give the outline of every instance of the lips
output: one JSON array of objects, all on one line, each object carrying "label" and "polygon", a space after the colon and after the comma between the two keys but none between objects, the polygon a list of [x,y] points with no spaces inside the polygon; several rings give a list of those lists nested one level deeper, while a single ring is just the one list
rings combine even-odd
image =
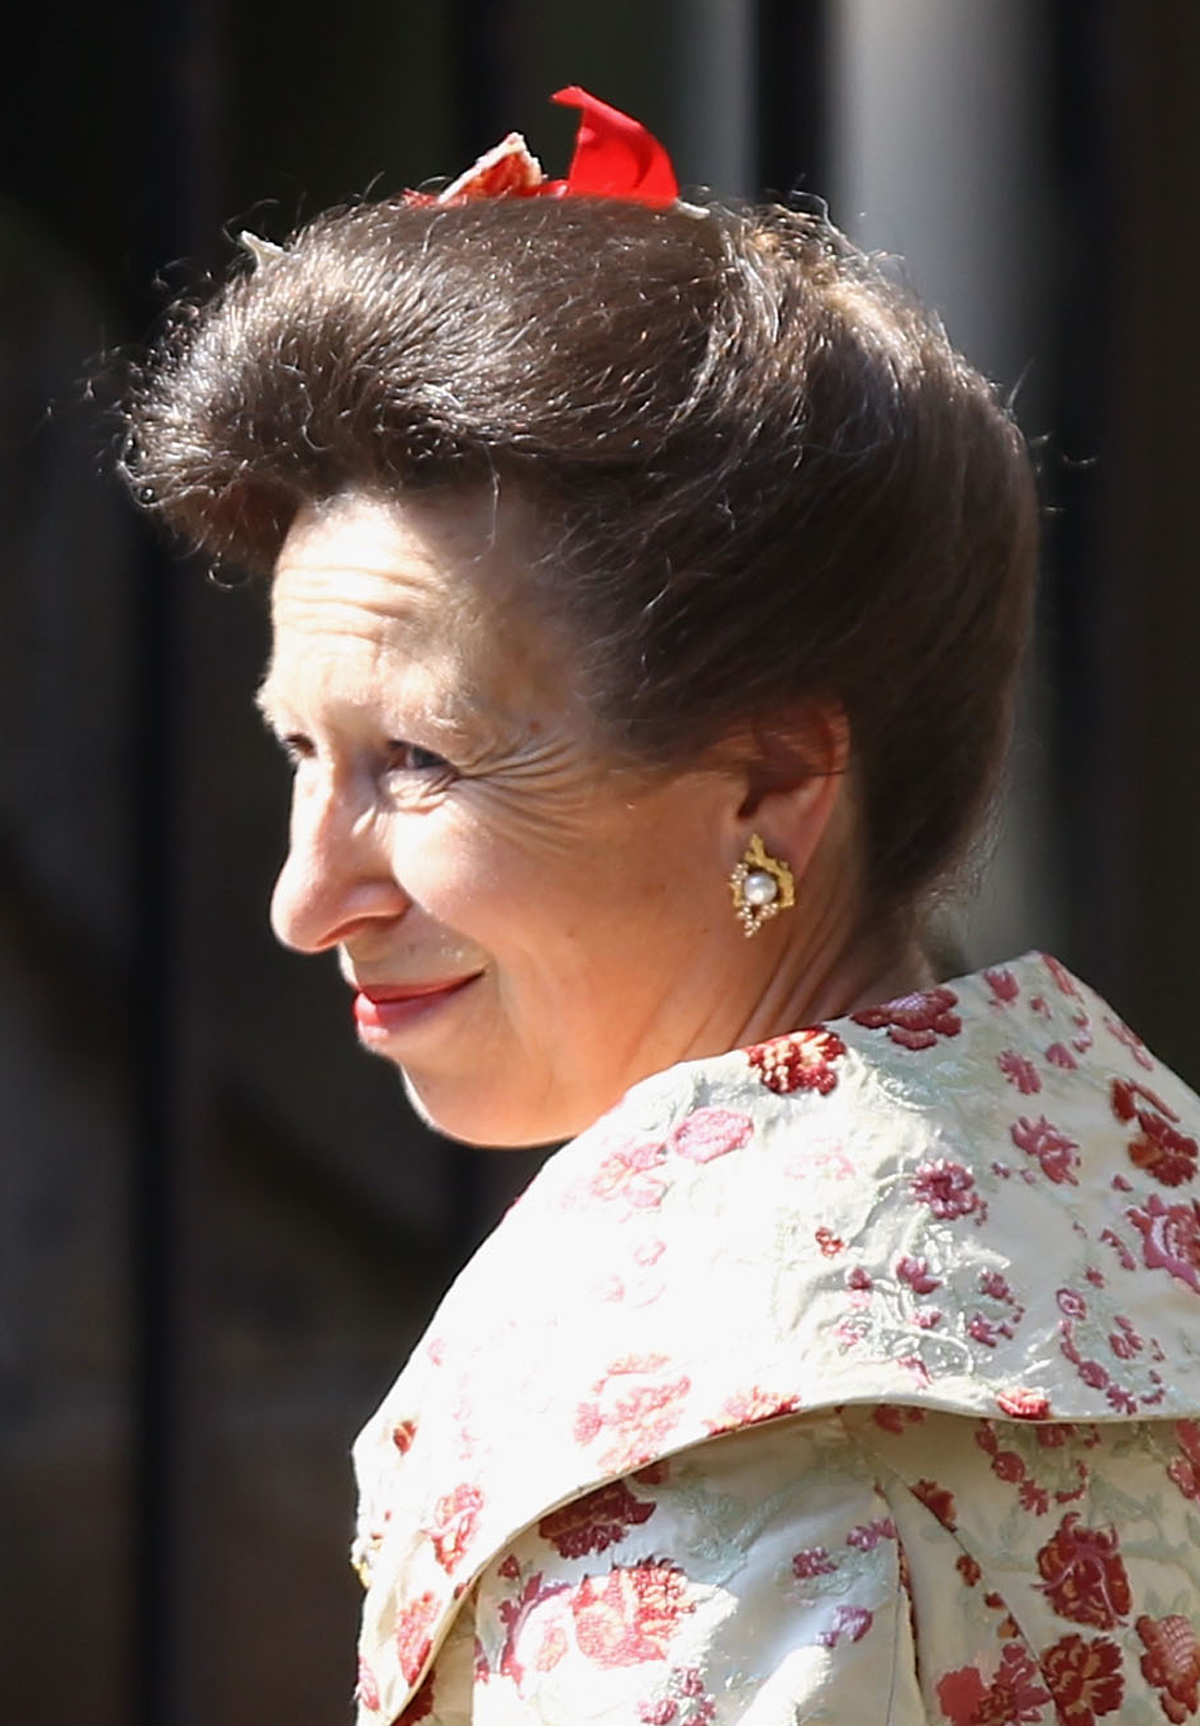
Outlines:
[{"label": "lips", "polygon": [[354,1014],[359,1033],[367,1040],[378,1039],[428,1017],[441,1005],[459,994],[478,978],[478,972],[466,976],[433,981],[398,984],[377,984],[359,983],[355,985]]},{"label": "lips", "polygon": [[357,993],[371,1003],[378,1004],[419,999],[436,994],[444,994],[458,989],[474,979],[473,975],[436,982],[388,985],[356,984]]}]

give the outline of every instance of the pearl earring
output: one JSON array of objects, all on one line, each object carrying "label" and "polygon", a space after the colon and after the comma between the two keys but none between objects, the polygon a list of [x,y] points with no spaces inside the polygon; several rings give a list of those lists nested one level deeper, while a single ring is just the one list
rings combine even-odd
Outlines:
[{"label": "pearl earring", "polygon": [[754,935],[764,922],[782,910],[792,908],[795,902],[794,879],[790,869],[786,863],[769,855],[765,850],[761,837],[754,833],[742,857],[728,878],[736,913],[747,938]]}]

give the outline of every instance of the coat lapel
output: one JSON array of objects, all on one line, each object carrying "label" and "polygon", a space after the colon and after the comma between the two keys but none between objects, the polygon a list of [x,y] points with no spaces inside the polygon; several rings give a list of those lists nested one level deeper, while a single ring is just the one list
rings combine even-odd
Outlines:
[{"label": "coat lapel", "polygon": [[1033,956],[914,998],[647,1080],[596,1126],[552,1158],[448,1293],[428,1334],[355,1447],[362,1498],[356,1557],[366,1585],[360,1721],[394,1721],[427,1669],[466,1589],[513,1535],[576,1496],[725,1430],[845,1403],[886,1402],[1007,1418],[1104,1419],[1192,1414],[1200,1410],[1200,1365],[1190,1340],[1200,1313],[1200,1209],[1183,1193],[1196,1170],[1200,1101],[1146,1051],[1104,1003],[1052,960]]}]

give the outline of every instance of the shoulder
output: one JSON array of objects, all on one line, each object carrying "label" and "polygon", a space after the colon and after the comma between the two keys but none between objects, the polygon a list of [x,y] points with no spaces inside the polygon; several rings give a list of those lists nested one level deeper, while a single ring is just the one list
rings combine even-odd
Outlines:
[{"label": "shoulder", "polygon": [[[777,1443],[792,1445],[786,1465],[812,1487],[830,1481],[829,1514],[851,1513],[856,1493],[876,1493],[884,1476],[864,1466],[869,1428],[848,1445],[832,1405],[876,1404],[904,1439],[908,1413],[1110,1420],[1115,1413],[1195,1413],[1200,1395],[1190,1338],[1200,1297],[1200,1209],[1173,1190],[1195,1172],[1196,1098],[1160,1067],[1117,1017],[1051,961],[1029,960],[750,1050],[675,1069],[636,1088],[610,1116],[554,1157],[450,1293],[410,1365],[355,1449],[362,1490],[361,1549],[370,1580],[363,1648],[387,1675],[386,1694],[405,1695],[472,1584],[495,1571],[516,1540],[534,1542],[520,1580],[532,1616],[547,1562],[545,1525],[583,1541],[600,1494],[612,1526],[665,1531],[673,1518],[683,1543],[712,1516],[712,1485],[689,1484],[689,1467],[720,1479],[734,1524],[742,1501],[737,1481],[756,1476],[759,1499]],[[904,1479],[894,1445],[890,1477],[926,1540],[937,1520],[917,1488],[922,1479],[955,1493],[931,1468]],[[974,1435],[986,1422],[956,1420],[954,1450],[971,1481],[999,1477]],[[625,1611],[633,1595],[592,1603],[588,1611]],[[508,1614],[524,1611],[520,1596],[502,1592]],[[667,1467],[661,1493],[644,1471]]]},{"label": "shoulder", "polygon": [[1031,1426],[883,1407],[785,1420],[712,1440],[558,1508],[521,1533],[483,1572],[474,1591],[477,1686],[496,1704],[510,1697],[537,1718],[568,1718],[582,1697],[598,1718],[688,1721],[685,1701],[712,1708],[695,1718],[720,1721],[785,1702],[813,1717],[873,1718],[884,1695],[888,1720],[1042,1718],[1073,1705],[1083,1684],[1098,1715],[1127,1707],[1149,1718],[1160,1695],[1191,1700],[1200,1681],[1200,1646],[1195,1637],[1196,1585],[1178,1567],[1190,1539],[1183,1451],[1196,1435],[1161,1422]]},{"label": "shoulder", "polygon": [[1200,1208],[1165,1184],[1194,1174],[1200,1107],[1099,1000],[1050,960],[1034,958],[842,1021],[667,1073],[636,1088],[614,1112],[552,1160],[453,1288],[412,1362],[356,1450],[369,1534],[406,1484],[427,1500],[482,1496],[476,1536],[494,1550],[544,1506],[720,1433],[784,1413],[864,1402],[911,1403],[963,1414],[1087,1418],[1194,1412],[1200,1405],[1200,1372],[1190,1340],[1200,1297]]}]

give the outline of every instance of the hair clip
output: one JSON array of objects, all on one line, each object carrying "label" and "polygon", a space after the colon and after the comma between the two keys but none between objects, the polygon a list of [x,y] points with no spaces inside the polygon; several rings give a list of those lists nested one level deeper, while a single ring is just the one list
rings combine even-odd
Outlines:
[{"label": "hair clip", "polygon": [[662,144],[641,123],[575,85],[555,92],[551,100],[582,111],[573,156],[566,179],[548,179],[520,133],[512,132],[439,193],[405,192],[406,203],[441,206],[494,197],[589,197],[622,199],[662,208],[677,203],[679,186],[670,158]]},{"label": "hair clip", "polygon": [[237,237],[238,245],[251,256],[255,268],[260,269],[275,259],[284,255],[284,248],[247,230],[243,230]]}]

